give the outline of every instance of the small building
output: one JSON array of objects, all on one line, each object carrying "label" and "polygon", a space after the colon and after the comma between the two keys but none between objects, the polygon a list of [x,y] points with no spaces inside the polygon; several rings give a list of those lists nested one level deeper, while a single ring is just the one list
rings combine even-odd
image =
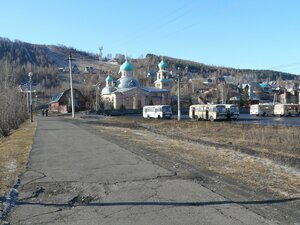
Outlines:
[{"label": "small building", "polygon": [[113,59],[109,59],[108,62],[109,63],[114,65],[118,65],[118,61],[116,59],[112,58]]},{"label": "small building", "polygon": [[228,84],[235,85],[235,78],[232,76],[221,76],[223,77],[219,77],[217,80],[217,83]]},{"label": "small building", "polygon": [[80,72],[79,69],[77,65],[74,65],[72,68],[72,73],[77,74],[81,73]]},{"label": "small building", "polygon": [[[53,96],[50,103],[49,104],[49,108],[48,108],[50,112],[63,113],[71,112],[71,89],[68,89],[63,92],[59,93],[58,94]],[[79,90],[73,88],[74,101],[74,105],[75,111],[81,111],[86,109],[86,99]]]},{"label": "small building", "polygon": [[92,67],[85,67],[84,69],[84,73],[95,73],[95,69]]}]

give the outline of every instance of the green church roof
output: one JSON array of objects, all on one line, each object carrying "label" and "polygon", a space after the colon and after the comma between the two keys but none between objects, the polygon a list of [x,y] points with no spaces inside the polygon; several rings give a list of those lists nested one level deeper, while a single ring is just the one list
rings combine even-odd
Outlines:
[{"label": "green church roof", "polygon": [[127,72],[132,71],[134,70],[134,66],[131,64],[126,60],[120,67],[120,70],[123,71],[129,71]]},{"label": "green church roof", "polygon": [[156,83],[162,82],[165,83],[170,83],[173,81],[170,79],[159,79],[154,82]]},{"label": "green church roof", "polygon": [[167,61],[166,63],[163,59],[158,65],[158,66],[160,69],[164,69],[168,67]]},{"label": "green church roof", "polygon": [[270,84],[264,83],[259,83],[259,86],[262,88],[267,88],[269,85]]},{"label": "green church roof", "polygon": [[112,82],[113,80],[112,76],[108,75],[106,79],[106,82]]}]

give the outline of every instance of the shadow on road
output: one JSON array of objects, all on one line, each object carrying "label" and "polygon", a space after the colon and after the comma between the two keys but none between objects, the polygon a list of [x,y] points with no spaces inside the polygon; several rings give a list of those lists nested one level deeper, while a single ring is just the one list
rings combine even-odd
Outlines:
[{"label": "shadow on road", "polygon": [[[115,202],[91,203],[93,202],[82,204],[84,203],[79,203],[74,206],[97,206],[101,207],[122,206],[171,206],[178,207],[199,206],[221,205],[232,204],[246,205],[267,204],[276,204],[295,201],[300,200],[300,198],[289,198],[285,199],[268,200],[246,201],[229,201],[231,200],[223,201],[219,201],[197,202]],[[23,202],[16,202],[16,205],[38,205],[42,206],[59,207],[70,207],[70,204],[63,204],[47,203],[37,202],[39,203],[22,201]]]}]

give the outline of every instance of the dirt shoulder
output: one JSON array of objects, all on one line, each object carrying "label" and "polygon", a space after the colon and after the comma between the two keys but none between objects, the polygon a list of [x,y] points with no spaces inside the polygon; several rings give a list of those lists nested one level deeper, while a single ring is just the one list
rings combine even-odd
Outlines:
[{"label": "dirt shoulder", "polygon": [[[297,158],[299,154],[296,150],[282,151],[277,148],[275,152],[271,152],[271,148],[262,148],[257,138],[255,148],[250,148],[254,145],[245,144],[247,149],[251,150],[250,154],[239,147],[241,139],[235,138],[235,134],[230,140],[231,144],[226,143],[226,136],[230,137],[230,132],[241,136],[245,136],[245,130],[249,129],[244,125],[239,128],[232,127],[222,136],[219,132],[215,139],[212,135],[214,130],[220,129],[220,123],[215,126],[207,124],[205,129],[205,123],[191,124],[192,128],[188,128],[190,122],[187,121],[180,123],[172,121],[160,121],[152,120],[150,121],[139,119],[116,117],[113,118],[105,117],[98,120],[79,120],[77,124],[103,136],[109,140],[154,162],[159,165],[175,172],[179,176],[194,180],[229,199],[237,201],[246,200],[271,200],[270,203],[264,206],[258,205],[247,206],[257,213],[261,214],[268,217],[276,217],[280,221],[288,221],[290,216],[291,222],[300,216],[300,206],[299,202],[300,194],[300,172],[297,167],[293,167],[288,163],[285,165],[273,158],[274,153],[281,156],[286,156],[287,154],[292,158]],[[273,204],[271,199],[282,199],[282,204]],[[209,136],[207,133],[202,136],[203,129],[211,130]],[[193,137],[189,136],[189,132],[196,133]],[[273,154],[262,154],[259,152],[269,152]],[[269,132],[265,128],[263,132]],[[199,125],[199,129],[195,128]]]},{"label": "dirt shoulder", "polygon": [[27,121],[21,125],[20,128],[12,132],[9,136],[4,138],[0,138],[0,153],[1,151],[0,158],[0,195],[3,195],[16,181],[17,175],[23,172],[28,161],[30,151],[32,146],[34,133],[36,128],[36,123],[31,123]]}]

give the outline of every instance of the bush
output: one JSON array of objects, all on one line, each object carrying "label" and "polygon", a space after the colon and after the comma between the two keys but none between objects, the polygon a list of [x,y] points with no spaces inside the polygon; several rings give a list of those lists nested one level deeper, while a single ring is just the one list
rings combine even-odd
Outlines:
[{"label": "bush", "polygon": [[17,129],[21,123],[22,123],[28,118],[28,114],[26,112],[26,96],[19,92],[17,88],[13,83],[6,80],[0,83],[0,136],[7,136],[12,129]]}]

